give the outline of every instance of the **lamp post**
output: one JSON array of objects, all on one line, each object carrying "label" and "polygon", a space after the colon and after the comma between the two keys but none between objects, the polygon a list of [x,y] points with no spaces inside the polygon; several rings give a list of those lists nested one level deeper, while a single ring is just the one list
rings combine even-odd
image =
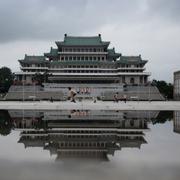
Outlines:
[{"label": "lamp post", "polygon": [[22,83],[23,81],[23,103],[24,101],[24,72],[23,74],[23,78],[22,76],[23,80]]},{"label": "lamp post", "polygon": [[151,99],[150,98],[150,89],[151,83],[149,81],[148,85],[149,83],[148,87],[149,86],[148,91],[148,95],[149,99],[148,97],[150,103]]}]

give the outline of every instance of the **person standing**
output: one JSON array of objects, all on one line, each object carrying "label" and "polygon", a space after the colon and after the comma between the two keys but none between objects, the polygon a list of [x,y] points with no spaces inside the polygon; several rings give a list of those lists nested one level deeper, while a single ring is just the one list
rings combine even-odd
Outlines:
[{"label": "person standing", "polygon": [[117,91],[114,95],[114,102],[118,102],[119,101],[118,97],[118,93]]},{"label": "person standing", "polygon": [[70,101],[76,103],[75,98],[75,97],[77,93],[74,91],[76,90],[74,90],[70,87],[68,87],[69,92],[69,96],[68,99],[72,100]]},{"label": "person standing", "polygon": [[127,95],[125,93],[123,97],[125,104],[127,100]]}]

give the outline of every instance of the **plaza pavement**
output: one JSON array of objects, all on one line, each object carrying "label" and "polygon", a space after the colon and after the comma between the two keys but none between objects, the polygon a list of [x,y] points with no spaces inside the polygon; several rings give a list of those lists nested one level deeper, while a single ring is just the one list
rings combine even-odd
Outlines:
[{"label": "plaza pavement", "polygon": [[32,102],[34,101],[29,102],[13,101],[0,101],[0,109],[12,110],[19,109],[23,109],[27,110],[30,109],[51,110],[64,110],[79,109],[84,110],[82,109],[97,110],[159,110],[163,111],[172,110],[170,111],[176,110],[176,111],[180,110],[180,101],[151,101],[153,102],[145,101],[127,101],[127,103],[121,101],[121,102],[116,103],[112,101],[98,101],[95,103],[89,100],[85,100],[81,102],[78,101],[75,103],[68,101],[58,101],[53,102],[45,101],[40,101]]}]

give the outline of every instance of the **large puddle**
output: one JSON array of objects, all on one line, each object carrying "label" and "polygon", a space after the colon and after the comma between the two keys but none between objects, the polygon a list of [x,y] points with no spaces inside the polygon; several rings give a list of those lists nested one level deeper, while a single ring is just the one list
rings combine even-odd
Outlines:
[{"label": "large puddle", "polygon": [[169,111],[165,112],[155,111],[134,111],[90,110],[75,110],[70,110],[47,111],[39,110],[0,110],[0,179],[3,180],[25,180],[40,179],[44,180],[69,179],[77,180],[104,179],[102,180],[127,179],[139,180],[150,179],[175,180],[180,178],[180,112],[176,111],[173,112]]}]

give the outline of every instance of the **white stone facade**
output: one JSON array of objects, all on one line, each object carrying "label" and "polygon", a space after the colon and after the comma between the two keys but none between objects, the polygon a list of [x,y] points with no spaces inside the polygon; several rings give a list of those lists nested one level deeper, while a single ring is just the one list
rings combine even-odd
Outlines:
[{"label": "white stone facade", "polygon": [[175,73],[174,71],[174,99],[176,100],[180,100],[180,71],[176,71]]}]

